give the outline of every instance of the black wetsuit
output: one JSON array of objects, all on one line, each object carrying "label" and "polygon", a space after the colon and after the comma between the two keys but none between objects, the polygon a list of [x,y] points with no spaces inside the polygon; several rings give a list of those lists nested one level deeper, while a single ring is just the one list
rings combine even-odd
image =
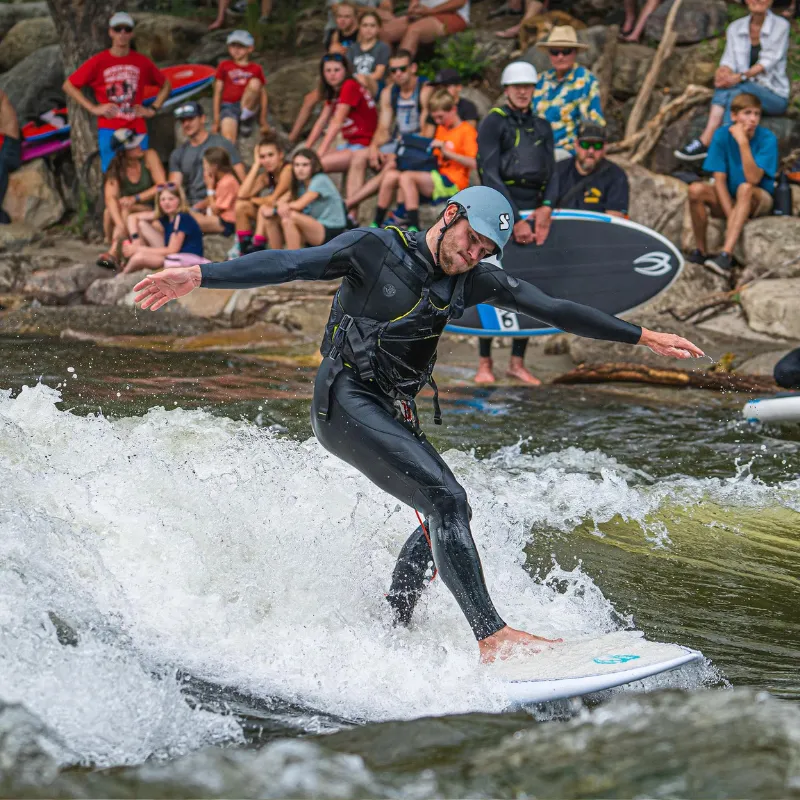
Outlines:
[{"label": "black wetsuit", "polygon": [[379,487],[425,515],[431,544],[422,526],[417,528],[403,547],[396,565],[388,598],[399,621],[407,625],[422,590],[431,556],[440,576],[462,608],[477,639],[487,638],[505,625],[491,602],[470,530],[470,511],[465,491],[419,428],[413,397],[429,381],[440,334],[449,318],[461,316],[464,308],[482,302],[532,316],[560,329],[593,338],[636,344],[642,329],[589,307],[549,297],[532,285],[509,276],[497,266],[482,263],[461,276],[447,276],[435,266],[423,232],[415,238],[392,230],[358,229],[344,233],[322,246],[296,251],[270,251],[251,254],[229,262],[202,265],[202,286],[210,288],[247,288],[296,280],[343,279],[333,303],[322,347],[324,360],[316,378],[311,423],[321,445],[368,476]]}]

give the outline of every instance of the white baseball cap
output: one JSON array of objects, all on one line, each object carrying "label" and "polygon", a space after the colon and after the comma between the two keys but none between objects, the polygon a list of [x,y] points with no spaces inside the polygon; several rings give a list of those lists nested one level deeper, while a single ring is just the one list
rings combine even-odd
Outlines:
[{"label": "white baseball cap", "polygon": [[109,21],[109,27],[113,28],[120,25],[126,25],[133,28],[135,24],[134,20],[131,15],[125,12],[118,12],[113,14]]},{"label": "white baseball cap", "polygon": [[236,43],[246,47],[250,47],[254,46],[254,38],[247,30],[233,30],[228,36],[225,43],[228,45]]}]

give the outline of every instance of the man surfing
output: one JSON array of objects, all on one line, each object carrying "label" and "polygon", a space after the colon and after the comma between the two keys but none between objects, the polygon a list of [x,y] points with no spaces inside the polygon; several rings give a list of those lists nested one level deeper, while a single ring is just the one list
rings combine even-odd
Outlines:
[{"label": "man surfing", "polygon": [[137,304],[155,310],[198,287],[229,289],[250,288],[299,280],[340,280],[321,348],[324,359],[316,377],[311,412],[313,432],[324,447],[363,473],[377,486],[424,515],[425,519],[401,549],[387,597],[398,623],[408,625],[425,584],[426,572],[431,561],[462,609],[479,644],[481,660],[488,663],[515,650],[553,641],[506,626],[490,599],[470,529],[471,512],[464,489],[420,429],[414,398],[427,383],[434,389],[434,422],[441,424],[437,387],[432,377],[439,337],[450,319],[460,317],[466,307],[485,303],[539,319],[557,328],[586,337],[644,345],[661,355],[684,359],[705,355],[693,343],[673,334],[650,331],[584,305],[550,297],[531,284],[517,279],[483,260],[494,254],[500,257],[513,229],[513,212],[506,198],[494,189],[477,185],[455,194],[432,228],[414,235],[395,228],[349,230],[321,246],[302,250],[258,252],[224,263],[169,269],[146,277],[135,286]]}]

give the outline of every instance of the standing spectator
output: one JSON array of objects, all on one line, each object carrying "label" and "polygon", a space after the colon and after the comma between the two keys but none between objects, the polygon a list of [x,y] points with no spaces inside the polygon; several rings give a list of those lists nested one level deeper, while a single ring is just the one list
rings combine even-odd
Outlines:
[{"label": "standing spectator", "polygon": [[[335,53],[323,56],[320,66],[322,89],[325,100],[325,106],[305,143],[305,148],[311,148],[321,138],[317,151],[325,172],[346,172],[349,168],[354,153],[369,146],[377,126],[377,113],[374,100],[364,87],[353,78],[346,57]],[[335,151],[331,150],[334,141],[340,130],[345,141]]]},{"label": "standing spectator", "polygon": [[624,4],[625,14],[625,19],[620,33],[620,37],[622,41],[633,43],[639,42],[648,18],[657,8],[661,0],[645,0],[644,4],[637,18],[637,0],[625,0]]},{"label": "standing spectator", "polygon": [[469,172],[476,168],[477,144],[477,133],[474,127],[460,119],[452,96],[446,90],[439,90],[430,99],[429,110],[437,126],[431,146],[437,156],[438,169],[431,171],[409,171],[390,170],[385,173],[380,187],[376,212],[372,227],[378,227],[382,225],[393,196],[398,185],[402,196],[397,199],[404,204],[409,231],[419,231],[419,208],[421,197],[430,202],[438,203],[452,196],[469,185]]},{"label": "standing spectator", "polygon": [[275,206],[277,199],[290,190],[292,170],[291,164],[285,163],[283,148],[277,135],[269,133],[255,146],[253,165],[239,188],[236,205],[236,216],[237,236],[240,254],[246,254],[252,245],[263,247],[266,240],[256,232],[255,238],[252,229],[258,217],[259,208],[265,207],[271,209]]},{"label": "standing spectator", "polygon": [[[90,113],[98,117],[98,141],[102,170],[106,171],[113,156],[112,139],[115,130],[128,127],[138,134],[145,134],[141,146],[145,151],[149,145],[145,120],[154,116],[170,94],[170,83],[150,59],[131,49],[134,20],[128,13],[118,12],[109,19],[109,33],[112,43],[111,48],[95,55],[83,64],[65,80],[62,91]],[[160,86],[160,92],[148,108],[143,105],[145,87],[151,85]],[[97,102],[90,101],[81,91],[86,85],[92,89]]]},{"label": "standing spectator", "polygon": [[583,119],[605,126],[597,79],[590,70],[576,63],[578,50],[588,48],[585,44],[579,43],[573,26],[555,26],[545,41],[539,42],[537,46],[548,50],[552,68],[546,71],[539,77],[533,97],[533,105],[536,113],[550,122],[555,143],[557,160],[569,157],[574,151],[578,125]]},{"label": "standing spectator", "polygon": [[606,128],[590,122],[583,122],[579,130],[575,156],[555,165],[558,177],[559,197],[555,207],[600,212],[622,217],[627,216],[629,200],[629,183],[624,170],[606,158]]},{"label": "standing spectator", "polygon": [[[230,4],[230,0],[218,0],[218,11],[217,16],[213,22],[208,26],[208,30],[215,30],[221,28],[225,22],[225,14]],[[258,20],[260,24],[266,24],[269,20],[272,10],[273,0],[260,0],[260,16]],[[244,13],[248,4],[247,0],[239,0],[231,5],[231,10],[237,13]],[[253,0],[254,5],[258,0]]]},{"label": "standing spectator", "polygon": [[[769,214],[773,206],[774,181],[778,166],[778,145],[776,136],[769,130],[760,126],[761,106],[759,97],[749,94],[739,94],[731,103],[732,124],[718,129],[714,135],[702,169],[713,174],[713,185],[701,181],[689,185],[689,207],[697,249],[690,254],[690,261],[702,263],[715,273],[729,278],[733,266],[732,253],[748,218]],[[709,211],[713,216],[727,220],[723,251],[714,258],[706,256],[706,235]]]},{"label": "standing spectator", "polygon": [[383,82],[390,55],[390,50],[387,44],[379,40],[378,36],[382,23],[380,16],[375,11],[367,11],[362,14],[359,21],[359,31],[357,40],[349,47],[347,55],[352,66],[355,79],[368,90],[372,96],[377,97],[379,84]]},{"label": "standing spectator", "polygon": [[729,24],[726,34],[726,46],[715,76],[715,90],[706,127],[699,137],[692,140],[673,154],[683,161],[701,161],[706,158],[712,138],[721,125],[730,123],[733,99],[744,92],[759,97],[763,113],[773,116],[784,115],[788,105],[790,87],[787,75],[787,60],[790,26],[789,21],[769,11],[773,0],[746,0],[750,14]]},{"label": "standing spectator", "polygon": [[6,212],[2,210],[3,201],[8,187],[9,175],[21,165],[21,151],[20,130],[17,116],[14,108],[5,92],[0,89],[0,224],[7,224],[11,221]]},{"label": "standing spectator", "polygon": [[195,205],[191,212],[204,234],[220,234],[227,237],[233,235],[235,228],[235,206],[240,184],[233,171],[233,167],[228,153],[223,147],[208,147],[203,155],[202,164],[204,183],[206,190],[206,199]]},{"label": "standing spectator", "polygon": [[[389,62],[390,84],[382,90],[379,102],[378,124],[368,149],[354,152],[347,178],[347,210],[356,213],[360,203],[377,192],[385,172],[396,167],[395,155],[398,138],[405,134],[420,133],[422,122],[428,118],[428,102],[433,90],[426,80],[418,76],[416,63],[408,51],[398,50]],[[377,174],[364,184],[368,164]],[[434,132],[435,127],[432,120],[430,130],[426,134]]]},{"label": "standing spectator", "polygon": [[415,57],[420,44],[431,44],[446,37],[464,31],[470,24],[470,0],[411,0],[405,15],[398,17],[384,23],[382,38],[389,44],[399,43],[400,48],[408,51]]},{"label": "standing spectator", "polygon": [[261,112],[259,122],[262,134],[268,132],[267,113],[268,98],[266,88],[266,80],[262,67],[249,61],[255,43],[250,32],[237,29],[227,36],[227,45],[231,59],[222,61],[217,68],[213,99],[213,123],[210,131],[215,134],[219,133],[232,142],[236,143],[239,127],[244,136],[249,136],[257,109]]},{"label": "standing spectator", "polygon": [[169,180],[184,187],[190,205],[195,206],[206,199],[206,188],[204,180],[202,160],[206,150],[211,147],[223,147],[229,154],[235,175],[242,181],[245,176],[245,170],[235,145],[227,139],[218,134],[209,134],[205,127],[206,119],[203,107],[198,101],[190,100],[176,108],[174,115],[180,122],[186,141],[172,152],[169,159]]},{"label": "standing spectator", "polygon": [[[549,123],[534,113],[531,105],[537,80],[536,70],[529,62],[520,61],[509,64],[503,71],[501,80],[506,102],[502,107],[493,108],[478,129],[478,166],[482,183],[501,192],[508,200],[514,213],[513,238],[518,245],[544,244],[549,233],[553,207],[559,196],[558,176],[555,167],[553,134]],[[524,367],[524,360],[528,339],[514,337],[508,374],[527,384],[537,385],[541,382]],[[491,353],[492,338],[479,338],[479,366],[474,379],[476,383],[495,383]],[[534,212],[523,217],[523,211]]]},{"label": "standing spectator", "polygon": [[[463,86],[462,80],[458,70],[451,68],[446,68],[439,71],[431,82],[433,88],[444,88],[450,93],[457,105],[458,115],[462,120],[471,124],[477,129],[479,114],[477,107],[470,100],[461,97]],[[428,123],[433,125],[433,120],[428,116]]]},{"label": "standing spectator", "polygon": [[103,218],[106,240],[110,242],[108,250],[99,256],[97,263],[102,266],[116,268],[121,244],[127,232],[127,219],[129,214],[152,209],[157,190],[156,186],[166,180],[163,166],[157,154],[152,150],[142,151],[141,144],[144,137],[127,128],[115,130],[112,140],[115,155],[106,171],[104,189],[105,208]]},{"label": "standing spectator", "polygon": [[263,208],[259,211],[259,224],[263,220],[271,249],[285,249],[295,250],[305,246],[316,246],[326,243],[346,230],[346,220],[342,198],[332,181],[322,170],[321,162],[312,149],[304,148],[295,153],[292,162],[292,176],[289,199],[281,198],[273,209]]}]

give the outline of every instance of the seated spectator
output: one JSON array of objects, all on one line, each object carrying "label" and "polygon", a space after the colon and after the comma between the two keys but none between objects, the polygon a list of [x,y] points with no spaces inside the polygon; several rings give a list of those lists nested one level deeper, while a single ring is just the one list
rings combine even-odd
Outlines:
[{"label": "seated spectator", "polygon": [[[217,16],[213,22],[208,26],[208,30],[215,30],[223,27],[225,20],[225,15],[229,6],[230,0],[218,0],[217,4],[218,8]],[[266,24],[271,16],[273,0],[260,0],[260,15],[258,20],[259,24]],[[236,13],[242,14],[246,13],[249,4],[248,0],[238,0],[230,6],[232,11]],[[250,0],[254,6],[258,0]]]},{"label": "seated spectator", "polygon": [[260,235],[266,237],[271,249],[298,249],[304,246],[316,246],[326,243],[346,230],[346,220],[342,198],[332,181],[322,170],[321,162],[312,149],[304,148],[295,153],[292,162],[292,176],[289,194],[278,199],[275,206],[259,209],[258,230]]},{"label": "seated spectator", "polygon": [[228,153],[223,147],[210,147],[203,154],[202,164],[204,183],[206,190],[206,198],[195,205],[191,212],[204,234],[220,234],[227,237],[233,235],[235,228],[235,206],[240,185],[233,171],[233,167]]},{"label": "seated spectator", "polygon": [[[325,33],[324,47],[326,53],[346,56],[350,45],[355,43],[358,30],[355,4],[346,0],[334,6],[335,14],[335,26]],[[289,136],[290,142],[294,144],[298,141],[316,106],[325,99],[323,88],[319,85],[304,96],[303,102]]]},{"label": "seated spectator", "polygon": [[629,183],[624,170],[606,158],[606,128],[590,122],[583,122],[580,128],[574,157],[557,163],[559,198],[556,204],[558,208],[592,211],[623,217],[627,216],[629,200]]},{"label": "seated spectator", "polygon": [[190,212],[183,189],[179,185],[169,182],[158,186],[157,211],[142,212],[130,215],[128,219],[130,238],[123,243],[123,252],[128,260],[122,273],[128,273],[147,268],[158,269],[167,266],[178,266],[191,265],[204,262],[202,231]]},{"label": "seated spectator", "polygon": [[624,4],[625,14],[625,20],[620,32],[620,37],[622,41],[633,43],[639,42],[648,18],[657,8],[661,0],[645,0],[644,4],[637,17],[637,0],[625,0]]},{"label": "seated spectator", "polygon": [[248,136],[252,131],[253,121],[259,109],[259,122],[262,133],[268,132],[267,113],[268,100],[265,75],[260,65],[250,62],[250,57],[253,51],[254,41],[252,36],[248,31],[237,30],[228,35],[227,40],[228,49],[231,59],[222,61],[217,68],[213,99],[213,123],[210,131],[215,134],[220,132],[226,139],[236,143],[239,128],[244,136]]},{"label": "seated spectator", "polygon": [[[445,68],[437,73],[431,83],[434,89],[443,88],[450,93],[457,105],[458,115],[462,120],[471,124],[477,129],[479,114],[477,107],[470,100],[461,97],[463,86],[462,80],[458,70],[451,68]],[[433,121],[429,115],[426,123],[433,125]]]},{"label": "seated spectator", "polygon": [[533,96],[533,107],[536,113],[549,121],[553,132],[557,162],[574,154],[578,126],[583,119],[601,125],[605,125],[597,79],[590,70],[577,64],[577,51],[588,46],[579,42],[574,28],[570,26],[555,26],[545,41],[536,44],[547,50],[552,67],[540,75]]},{"label": "seated spectator", "polygon": [[347,56],[352,66],[355,79],[368,90],[372,96],[377,97],[379,84],[383,83],[384,78],[390,55],[390,48],[378,38],[382,23],[380,16],[376,12],[368,11],[362,14],[359,20],[359,31],[357,39],[348,49]]},{"label": "seated spectator", "polygon": [[399,48],[407,50],[415,57],[420,44],[431,44],[443,38],[464,31],[470,24],[470,0],[411,0],[405,15],[384,22],[381,38],[389,44],[399,43]]},{"label": "seated spectator", "polygon": [[105,176],[104,192],[105,206],[103,218],[106,241],[110,242],[109,249],[98,258],[99,265],[116,269],[121,244],[127,233],[127,218],[130,213],[151,210],[157,191],[156,184],[163,184],[166,179],[164,168],[157,154],[152,150],[142,151],[141,144],[144,136],[124,127],[114,132],[112,143],[115,153]]},{"label": "seated spectator", "polygon": [[6,93],[0,90],[0,224],[10,224],[10,219],[2,207],[9,181],[9,174],[21,166],[21,148],[20,129],[16,112]]},{"label": "seated spectator", "polygon": [[790,389],[800,389],[800,348],[792,351],[778,361],[774,369],[774,378],[777,384],[783,388]]},{"label": "seated spectator", "polygon": [[400,191],[398,199],[404,206],[410,232],[419,230],[419,207],[421,199],[438,204],[469,185],[470,171],[476,168],[477,144],[477,132],[474,127],[459,118],[455,101],[446,90],[439,90],[430,99],[429,110],[437,126],[431,145],[436,153],[439,164],[437,171],[400,171],[395,169],[387,171],[381,183],[378,198],[378,205],[372,227],[380,227],[383,223],[389,206],[398,186]]},{"label": "seated spectator", "polygon": [[[320,68],[322,91],[325,101],[325,105],[305,144],[305,148],[311,148],[322,137],[316,151],[326,172],[345,172],[349,169],[354,152],[368,147],[377,128],[377,113],[372,96],[353,78],[346,58],[338,54],[328,54],[322,57]],[[340,130],[345,142],[335,150],[331,149]]]},{"label": "seated spectator", "polygon": [[285,153],[276,134],[270,132],[255,147],[253,165],[239,188],[236,204],[236,218],[237,236],[240,254],[246,254],[254,244],[263,248],[265,241],[264,236],[253,232],[259,209],[263,207],[271,210],[275,206],[277,199],[290,190],[292,170],[291,164],[284,162]]},{"label": "seated spectator", "polygon": [[[396,167],[395,153],[399,137],[405,134],[421,133],[431,137],[436,129],[431,119],[430,129],[421,131],[422,122],[429,118],[428,102],[433,90],[424,78],[419,77],[417,73],[418,66],[408,51],[398,50],[389,62],[390,84],[382,90],[379,102],[378,124],[368,149],[354,152],[347,176],[347,209],[355,214],[360,203],[377,192],[385,172]],[[365,183],[367,166],[378,173]]]},{"label": "seated spectator", "polygon": [[[713,174],[713,184],[696,182],[689,185],[689,205],[696,246],[688,258],[695,263],[702,263],[716,273],[728,277],[732,269],[732,254],[747,219],[768,214],[772,210],[775,178],[778,166],[778,145],[776,136],[769,130],[760,126],[761,112],[760,100],[754,94],[739,94],[731,104],[732,124],[716,130],[702,169]],[[709,211],[715,217],[726,219],[726,230],[723,251],[711,259],[706,252],[706,235]]]},{"label": "seated spectator", "polygon": [[750,14],[729,24],[726,34],[726,46],[714,80],[715,90],[706,127],[698,138],[692,140],[674,153],[677,158],[686,161],[702,161],[706,156],[714,134],[720,126],[730,123],[733,99],[745,92],[759,98],[763,112],[774,117],[784,114],[788,105],[790,86],[787,74],[787,60],[790,26],[789,22],[769,11],[773,0],[746,0]]},{"label": "seated spectator", "polygon": [[203,156],[209,147],[223,147],[230,157],[234,173],[239,180],[244,180],[245,170],[235,144],[218,134],[210,133],[206,130],[206,119],[203,107],[198,101],[190,100],[178,106],[173,114],[180,122],[186,141],[172,152],[169,159],[169,180],[184,187],[190,206],[195,207],[205,202],[206,196],[206,188],[203,171]]},{"label": "seated spectator", "polygon": [[[98,141],[102,170],[106,171],[113,157],[112,138],[114,131],[120,128],[131,128],[135,133],[144,135],[141,146],[146,151],[149,142],[145,120],[154,116],[170,94],[170,83],[150,59],[130,48],[135,21],[128,13],[118,12],[110,18],[108,32],[112,42],[111,48],[92,57],[71,74],[62,85],[65,94],[98,118]],[[150,107],[142,106],[145,87],[151,85],[160,86],[160,91]],[[81,91],[86,85],[92,89],[97,102],[90,101]]]}]

